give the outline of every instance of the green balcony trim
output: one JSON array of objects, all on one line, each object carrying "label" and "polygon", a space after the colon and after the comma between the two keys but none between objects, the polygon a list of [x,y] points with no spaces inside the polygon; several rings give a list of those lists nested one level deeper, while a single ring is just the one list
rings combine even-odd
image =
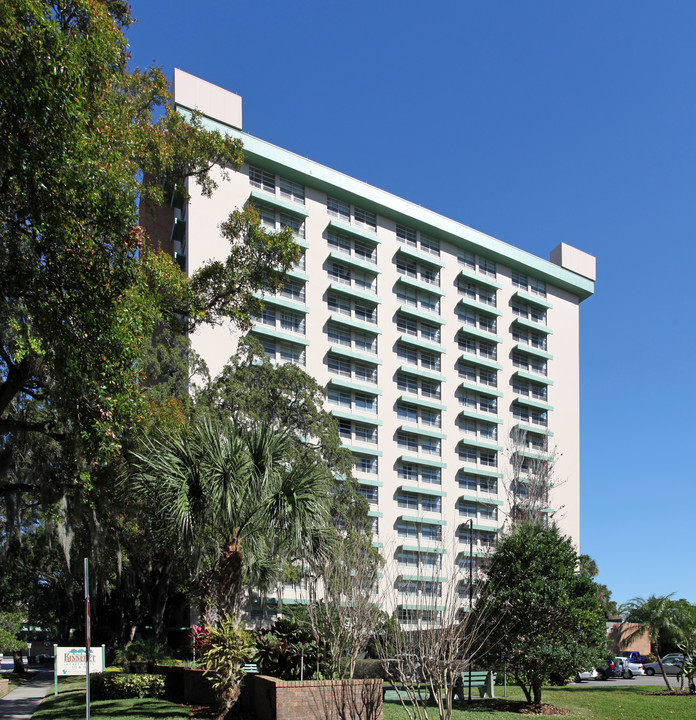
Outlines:
[{"label": "green balcony trim", "polygon": [[425,524],[441,526],[447,526],[447,521],[443,519],[428,518],[420,516],[400,515],[396,518],[404,522],[408,522],[418,524]]},{"label": "green balcony trim", "polygon": [[380,518],[384,517],[384,513],[379,511],[369,510],[367,514],[368,514],[368,517],[375,517]]},{"label": "green balcony trim", "polygon": [[479,355],[463,352],[460,356],[460,360],[491,369],[501,371],[503,370],[503,366],[492,360],[479,356]]},{"label": "green balcony trim", "polygon": [[520,300],[527,303],[532,304],[545,309],[553,309],[553,304],[544,299],[534,295],[519,290],[513,293],[512,297]]},{"label": "green balcony trim", "polygon": [[396,253],[404,255],[421,262],[440,268],[446,267],[446,263],[438,256],[435,256],[428,253],[425,253],[409,246],[403,244],[398,246]]},{"label": "green balcony trim", "polygon": [[464,408],[459,411],[459,414],[469,418],[483,421],[496,424],[503,424],[503,420],[495,415],[491,415],[479,413],[476,412],[467,408]]},{"label": "green balcony trim", "polygon": [[366,260],[355,257],[332,249],[329,253],[329,258],[337,262],[346,264],[357,269],[364,270],[376,275],[383,273],[380,267]]},{"label": "green balcony trim", "polygon": [[494,505],[501,506],[504,504],[502,500],[483,498],[473,495],[461,494],[458,499],[473,502],[489,505]]},{"label": "green balcony trim", "polygon": [[474,530],[478,530],[492,532],[498,533],[499,529],[497,525],[485,525],[474,523],[473,522],[472,526]]},{"label": "green balcony trim", "polygon": [[533,381],[543,385],[552,386],[554,385],[553,381],[549,379],[543,375],[537,374],[527,371],[520,370],[516,370],[513,374],[513,376],[517,376],[521,378]]},{"label": "green balcony trim", "polygon": [[342,441],[342,445],[347,449],[356,454],[369,455],[379,457],[383,456],[383,451],[373,448],[353,445]]},{"label": "green balcony trim", "polygon": [[333,385],[335,386],[379,396],[382,395],[382,390],[374,386],[354,382],[337,377],[331,377],[327,385]]},{"label": "green balcony trim", "polygon": [[[478,558],[489,557],[491,553],[490,551],[474,550],[470,553],[474,558]],[[458,558],[463,560],[467,560],[469,555],[469,550],[461,550],[458,554]],[[460,544],[468,545],[468,540],[460,540]],[[463,586],[468,586],[468,583],[466,581],[462,581]],[[472,584],[475,585],[478,583],[475,577]],[[468,608],[463,608],[464,612],[468,612]]]},{"label": "green balcony trim", "polygon": [[408,364],[404,364],[399,367],[398,371],[441,382],[444,382],[448,379],[444,375],[425,369],[421,369],[420,367]]},{"label": "green balcony trim", "polygon": [[403,580],[417,581],[434,582],[448,582],[448,578],[444,576],[440,576],[436,577],[424,575],[413,575],[400,573],[397,577]]},{"label": "green balcony trim", "polygon": [[437,286],[421,281],[415,279],[405,275],[398,275],[397,281],[409,286],[441,297],[447,294],[445,290],[441,286]]},{"label": "green balcony trim", "polygon": [[547,411],[553,411],[554,407],[548,403],[524,396],[516,395],[515,396],[512,401],[518,404],[536,408]]},{"label": "green balcony trim", "polygon": [[481,440],[477,438],[465,437],[460,439],[459,444],[464,445],[470,445],[475,447],[479,447],[485,449],[493,450],[499,452],[503,452],[504,448],[499,445],[485,440]]},{"label": "green balcony trim", "polygon": [[464,324],[460,324],[459,329],[459,334],[464,334],[491,342],[498,344],[503,342],[502,338],[494,334]]},{"label": "green balcony trim", "polygon": [[310,343],[306,337],[286,332],[279,330],[274,327],[266,326],[260,323],[254,323],[251,328],[250,332],[255,334],[264,335],[273,339],[277,339],[289,342],[298,345],[308,346]]},{"label": "green balcony trim", "polygon": [[503,392],[492,388],[486,385],[481,385],[477,383],[467,382],[469,381],[462,381],[459,386],[460,388],[477,392],[487,395],[497,397],[503,397]]},{"label": "green balcony trim", "polygon": [[376,426],[382,426],[384,421],[376,417],[376,415],[364,414],[359,414],[343,410],[333,408],[329,408],[330,415],[344,419],[353,420]]},{"label": "green balcony trim", "polygon": [[281,199],[276,196],[256,189],[252,189],[249,200],[256,204],[266,205],[302,218],[307,218],[310,212],[304,207]]},{"label": "green balcony trim", "polygon": [[348,295],[371,303],[375,305],[381,304],[382,300],[377,295],[361,291],[356,289],[351,286],[336,282],[331,282],[329,286],[330,290],[338,293]]},{"label": "green balcony trim", "polygon": [[434,324],[444,325],[445,321],[441,316],[429,313],[418,308],[405,304],[401,304],[398,309],[401,313],[420,319],[425,320]]},{"label": "green balcony trim", "polygon": [[530,433],[534,433],[543,435],[549,437],[553,437],[554,433],[546,428],[533,425],[531,425],[520,423],[516,423],[513,427],[525,432]]},{"label": "green balcony trim", "polygon": [[513,320],[513,325],[518,325],[525,328],[533,330],[533,331],[548,335],[553,334],[553,330],[546,325],[529,320],[525,318],[517,317]]},{"label": "green balcony trim", "polygon": [[402,462],[423,465],[430,467],[435,467],[445,469],[447,468],[447,463],[440,461],[432,460],[428,458],[425,458],[403,454],[397,457]]},{"label": "green balcony trim", "polygon": [[447,350],[441,345],[422,340],[418,337],[403,333],[399,335],[398,341],[411,346],[430,351],[435,353],[444,354]]},{"label": "green balcony trim", "polygon": [[372,544],[373,547],[379,549],[379,548],[383,548],[383,542],[373,541]]},{"label": "green balcony trim", "polygon": [[301,313],[308,314],[310,310],[308,306],[302,303],[288,299],[280,295],[265,295],[259,292],[255,292],[254,295],[265,303],[271,304],[277,306],[281,306],[284,308],[291,309]]},{"label": "green balcony trim", "polygon": [[294,269],[290,269],[286,271],[286,275],[291,278],[303,281],[304,282],[308,282],[310,278],[308,274],[299,270]]},{"label": "green balcony trim", "polygon": [[375,325],[354,319],[349,316],[343,315],[339,313],[331,313],[329,319],[334,322],[343,325],[353,328],[355,328],[378,335],[382,335],[382,330]]},{"label": "green balcony trim", "polygon": [[459,268],[458,273],[460,276],[486,287],[498,290],[502,289],[502,284],[492,279],[488,276],[482,275],[473,270],[466,268]]},{"label": "green balcony trim", "polygon": [[438,497],[446,497],[447,493],[446,491],[407,485],[398,485],[397,489],[410,493],[414,494],[435,496]]},{"label": "green balcony trim", "polygon": [[432,611],[441,612],[445,610],[445,605],[438,605],[434,606],[425,602],[421,604],[417,603],[397,603],[397,607],[406,610],[425,610]]},{"label": "green balcony trim", "polygon": [[330,345],[330,352],[341,356],[359,360],[376,365],[382,365],[382,360],[376,356],[364,353],[361,353],[339,345]]},{"label": "green balcony trim", "polygon": [[[309,601],[305,599],[293,598],[282,599],[282,604],[287,605],[307,605]],[[276,598],[267,600],[267,602],[278,603],[278,601]]]},{"label": "green balcony trim", "polygon": [[383,487],[383,482],[379,480],[375,480],[356,476],[355,478],[358,484],[373,487]]},{"label": "green balcony trim", "polygon": [[298,236],[293,236],[293,241],[299,246],[306,250],[310,248],[310,244],[309,243],[306,239],[297,237]]},{"label": "green balcony trim", "polygon": [[537,451],[529,449],[521,449],[515,451],[514,454],[524,457],[537,460],[548,461],[553,459],[553,453],[548,451]]},{"label": "green balcony trim", "polygon": [[502,316],[503,313],[495,307],[480,302],[472,299],[465,296],[460,298],[458,303],[466,306],[484,313],[495,316]]},{"label": "green balcony trim", "polygon": [[529,354],[538,357],[549,360],[553,360],[553,355],[547,352],[529,345],[518,343],[512,349]]},{"label": "green balcony trim", "polygon": [[463,467],[459,471],[465,474],[482,476],[492,478],[502,479],[504,477],[503,473],[496,471],[492,471],[476,468]]},{"label": "green balcony trim", "polygon": [[401,424],[397,429],[407,432],[427,437],[440,439],[446,441],[447,435],[441,431],[427,429],[419,425]]},{"label": "green balcony trim", "polygon": [[405,402],[430,409],[442,411],[446,411],[447,407],[442,404],[416,396],[408,394],[403,394],[399,396],[399,400]]},{"label": "green balcony trim", "polygon": [[423,554],[438,554],[442,555],[447,554],[447,550],[441,547],[431,547],[416,545],[411,545],[401,544],[396,547],[401,547],[404,551],[415,552]]},{"label": "green balcony trim", "polygon": [[327,228],[329,228],[340,234],[349,235],[364,240],[366,240],[374,244],[380,244],[380,240],[377,235],[368,231],[360,229],[334,219],[330,219]]}]

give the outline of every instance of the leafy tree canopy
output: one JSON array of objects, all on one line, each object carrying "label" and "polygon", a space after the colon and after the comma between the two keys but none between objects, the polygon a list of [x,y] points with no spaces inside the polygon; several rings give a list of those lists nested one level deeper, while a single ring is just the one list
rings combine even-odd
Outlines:
[{"label": "leafy tree canopy", "polygon": [[530,702],[541,703],[542,683],[553,673],[568,677],[574,675],[579,669],[595,665],[605,651],[606,639],[603,613],[598,602],[596,586],[587,574],[577,572],[578,558],[570,539],[562,536],[556,527],[547,528],[535,523],[521,523],[508,535],[502,538],[488,566],[488,579],[483,598],[479,602],[481,612],[485,609],[491,618],[499,618],[490,637],[492,658],[505,663]]}]

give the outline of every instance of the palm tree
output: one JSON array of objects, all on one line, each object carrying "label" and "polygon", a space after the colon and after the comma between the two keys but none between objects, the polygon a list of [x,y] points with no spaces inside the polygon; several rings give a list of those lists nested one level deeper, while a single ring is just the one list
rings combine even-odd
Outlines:
[{"label": "palm tree", "polygon": [[652,652],[656,655],[667,688],[671,691],[671,686],[664,669],[661,658],[661,644],[666,634],[676,629],[676,620],[673,602],[670,595],[663,596],[651,596],[646,599],[636,597],[622,605],[623,623],[634,623],[638,626],[632,631],[626,634],[622,642],[623,647],[628,646],[633,639],[647,631],[650,638]]},{"label": "palm tree", "polygon": [[144,441],[141,449],[133,454],[130,487],[154,509],[161,538],[190,552],[206,568],[201,577],[214,614],[239,613],[246,557],[265,556],[271,546],[274,555],[288,560],[323,549],[328,525],[326,475],[320,464],[307,457],[299,458],[291,453],[291,437],[267,424],[240,431],[227,422],[205,419],[200,423],[188,425],[173,434],[160,434]]}]

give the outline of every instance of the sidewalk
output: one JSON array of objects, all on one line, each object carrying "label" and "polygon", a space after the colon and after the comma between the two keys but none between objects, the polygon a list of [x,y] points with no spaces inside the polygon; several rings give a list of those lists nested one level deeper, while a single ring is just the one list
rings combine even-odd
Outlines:
[{"label": "sidewalk", "polygon": [[33,679],[10,692],[0,699],[0,719],[5,720],[29,720],[47,693],[53,686],[54,679],[53,670],[39,670]]}]

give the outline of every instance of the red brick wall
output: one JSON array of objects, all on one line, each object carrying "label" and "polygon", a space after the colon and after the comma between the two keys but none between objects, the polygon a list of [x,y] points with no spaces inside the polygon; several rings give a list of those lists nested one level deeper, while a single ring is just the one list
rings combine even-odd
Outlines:
[{"label": "red brick wall", "polygon": [[382,679],[322,681],[285,681],[267,676],[258,675],[253,678],[253,705],[258,720],[382,720]]}]

